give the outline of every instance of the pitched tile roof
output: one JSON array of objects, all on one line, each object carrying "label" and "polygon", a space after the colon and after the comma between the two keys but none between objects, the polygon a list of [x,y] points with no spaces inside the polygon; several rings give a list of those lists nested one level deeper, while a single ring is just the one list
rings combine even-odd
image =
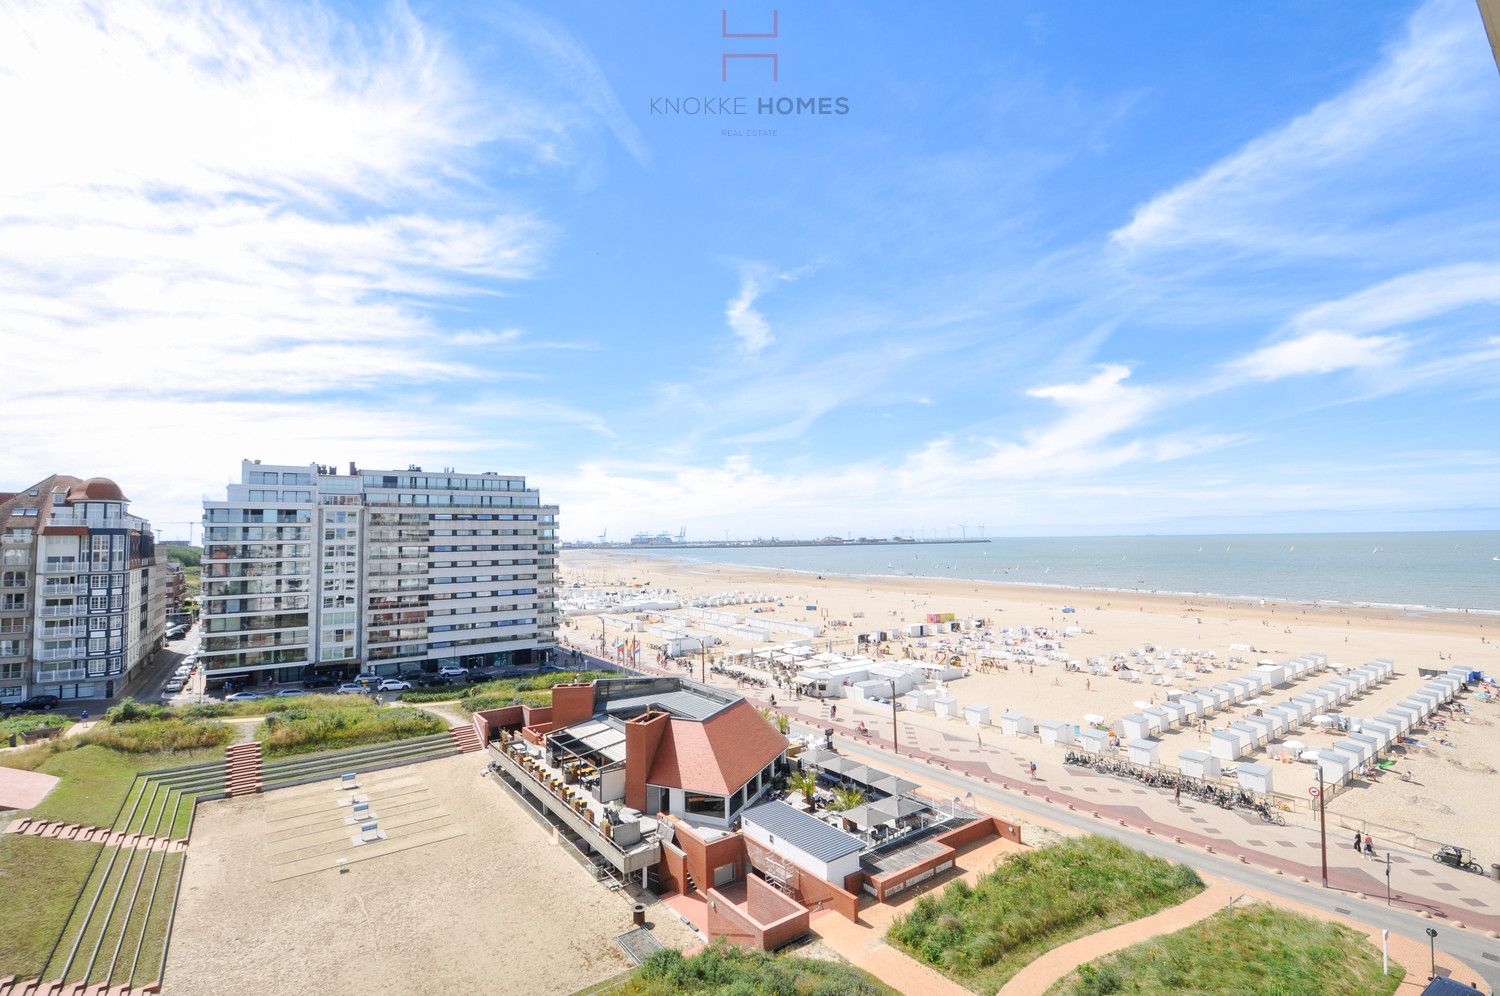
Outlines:
[{"label": "pitched tile roof", "polygon": [[787,741],[749,702],[742,699],[702,722],[673,717],[660,743],[647,782],[652,784],[728,796],[770,763],[786,749]]}]

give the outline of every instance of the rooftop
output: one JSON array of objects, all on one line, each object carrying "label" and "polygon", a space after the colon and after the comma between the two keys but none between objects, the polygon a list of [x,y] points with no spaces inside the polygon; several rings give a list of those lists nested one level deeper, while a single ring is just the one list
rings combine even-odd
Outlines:
[{"label": "rooftop", "polygon": [[864,850],[866,843],[859,837],[836,828],[819,819],[779,801],[773,801],[750,808],[742,814],[742,821],[759,826],[819,860],[830,861]]}]

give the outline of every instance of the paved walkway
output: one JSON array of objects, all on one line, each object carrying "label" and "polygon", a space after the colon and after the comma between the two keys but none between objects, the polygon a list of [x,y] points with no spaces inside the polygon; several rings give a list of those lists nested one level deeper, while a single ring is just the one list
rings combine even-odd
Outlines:
[{"label": "paved walkway", "polygon": [[[1175,806],[1171,792],[1038,756],[1037,780],[1029,778],[1025,738],[1003,737],[995,727],[974,728],[956,720],[946,729],[916,724],[900,718],[900,755],[1015,792],[1030,794],[1059,807],[1098,815],[1102,820],[1172,838],[1299,879],[1321,882],[1321,849],[1316,828],[1266,824],[1248,812],[1186,801]],[[1500,884],[1487,877],[1434,863],[1429,855],[1396,847],[1380,848],[1391,852],[1391,896],[1393,905],[1476,930],[1500,932]],[[885,752],[893,749],[889,712],[856,712],[849,700],[839,700],[839,720],[828,720],[828,704],[814,699],[787,700],[787,692],[773,688],[738,687],[733,679],[709,673],[709,684],[732,689],[764,705],[774,693],[778,710],[798,721],[825,728]],[[1351,832],[1329,830],[1329,887],[1378,899],[1386,894],[1385,863],[1353,854]],[[658,668],[649,662],[637,666],[642,671],[700,679],[700,672]],[[872,735],[858,736],[853,725],[863,717]]]}]

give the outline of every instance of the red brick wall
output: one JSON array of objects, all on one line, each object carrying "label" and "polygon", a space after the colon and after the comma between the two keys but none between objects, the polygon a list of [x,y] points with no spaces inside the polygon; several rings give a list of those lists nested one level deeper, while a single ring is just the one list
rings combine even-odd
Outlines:
[{"label": "red brick wall", "polygon": [[[713,884],[713,869],[729,863],[735,865],[734,880],[745,878],[748,863],[745,846],[745,840],[741,834],[732,834],[711,842],[705,842],[682,823],[675,822],[676,833],[674,839],[685,856],[685,868],[692,876],[699,890],[708,890]],[[685,889],[686,881],[679,879],[679,890]]]},{"label": "red brick wall", "polygon": [[[840,913],[852,921],[857,921],[860,899],[857,893],[825,881],[813,873],[782,858],[782,862],[790,865],[793,874],[789,883],[804,905],[811,907],[820,903]],[[737,834],[744,841],[748,860],[751,865],[766,870],[769,866],[768,857],[771,853],[766,846]],[[859,877],[857,873],[849,877],[857,881]]]},{"label": "red brick wall", "polygon": [[997,836],[1021,843],[1019,825],[994,818],[982,818],[969,824],[932,838],[934,842],[944,846],[945,850],[940,854],[913,865],[878,876],[866,876],[876,891],[877,900],[884,903],[888,890],[955,858],[961,847]]},{"label": "red brick wall", "polygon": [[558,728],[563,728],[585,720],[594,714],[594,690],[592,684],[559,684],[552,688],[552,720]]},{"label": "red brick wall", "polygon": [[732,943],[762,950],[775,949],[807,933],[809,928],[809,914],[806,909],[782,895],[758,877],[752,876],[746,881],[746,899],[744,907],[736,906],[717,890],[709,890],[708,928],[711,937],[724,937]]},{"label": "red brick wall", "polygon": [[657,867],[658,874],[664,891],[671,888],[675,888],[680,892],[684,889],[685,883],[684,871],[685,867],[685,852],[663,840],[662,845],[662,860]]},{"label": "red brick wall", "polygon": [[480,735],[482,742],[487,745],[505,731],[518,729],[525,725],[523,707],[519,705],[480,711],[473,714],[473,719],[476,730]]},{"label": "red brick wall", "polygon": [[669,725],[669,717],[667,713],[648,714],[625,722],[626,742],[626,777],[625,800],[628,807],[644,812],[646,808],[646,781],[653,764],[659,744]]}]

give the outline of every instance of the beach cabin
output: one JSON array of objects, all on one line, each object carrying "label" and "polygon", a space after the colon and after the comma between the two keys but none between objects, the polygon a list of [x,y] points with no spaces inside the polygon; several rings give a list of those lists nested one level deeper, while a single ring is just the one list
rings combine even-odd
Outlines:
[{"label": "beach cabin", "polygon": [[1330,755],[1340,756],[1347,761],[1349,775],[1353,777],[1358,776],[1366,760],[1359,751],[1350,747],[1342,747],[1337,744],[1330,748],[1324,747],[1319,748],[1319,758]]},{"label": "beach cabin", "polygon": [[1331,682],[1337,687],[1343,691],[1346,701],[1363,690],[1364,684],[1356,677],[1352,675],[1347,675]]},{"label": "beach cabin", "polygon": [[1149,720],[1143,715],[1138,713],[1122,717],[1119,723],[1122,737],[1127,740],[1149,737],[1152,731]]},{"label": "beach cabin", "polygon": [[1237,684],[1246,689],[1247,697],[1257,696],[1265,686],[1265,679],[1257,672],[1251,672],[1245,675],[1231,679],[1232,683]]},{"label": "beach cabin", "polygon": [[1371,744],[1353,737],[1347,737],[1334,743],[1334,747],[1358,758],[1361,763],[1368,761],[1374,756],[1374,748]]},{"label": "beach cabin", "polygon": [[1242,720],[1230,723],[1230,730],[1239,732],[1244,735],[1248,742],[1247,750],[1257,748],[1265,745],[1269,739],[1267,731],[1251,723]]},{"label": "beach cabin", "polygon": [[1107,731],[1092,729],[1085,729],[1080,732],[1079,739],[1080,746],[1086,751],[1097,754],[1109,752],[1110,748],[1110,736]]},{"label": "beach cabin", "polygon": [[1188,709],[1179,701],[1172,700],[1163,703],[1158,707],[1167,716],[1167,728],[1171,729],[1182,725],[1188,718]]},{"label": "beach cabin", "polygon": [[1289,675],[1285,665],[1260,665],[1258,670],[1268,687],[1277,687],[1285,685],[1289,679]]},{"label": "beach cabin", "polygon": [[990,721],[990,711],[988,705],[978,704],[972,704],[963,708],[963,715],[967,724],[973,726],[981,726],[988,725]]},{"label": "beach cabin", "polygon": [[1474,669],[1468,666],[1455,666],[1447,671],[1447,676],[1455,679],[1463,684],[1467,684],[1474,673]]},{"label": "beach cabin", "polygon": [[1246,791],[1261,795],[1269,795],[1273,790],[1273,775],[1274,769],[1268,765],[1245,763],[1237,767],[1236,776],[1239,786]]},{"label": "beach cabin", "polygon": [[931,711],[933,701],[938,693],[931,690],[921,689],[910,692],[904,699],[904,704],[907,709]]},{"label": "beach cabin", "polygon": [[1304,722],[1319,714],[1323,711],[1322,701],[1320,697],[1308,693],[1293,697],[1287,705],[1294,705],[1301,711]]},{"label": "beach cabin", "polygon": [[1283,705],[1265,707],[1264,712],[1266,716],[1278,718],[1281,723],[1280,731],[1285,732],[1294,730],[1301,725],[1301,717],[1296,709]]},{"label": "beach cabin", "polygon": [[1173,723],[1168,713],[1160,707],[1153,706],[1141,709],[1141,714],[1145,716],[1149,723],[1153,724],[1153,733],[1165,732],[1171,729]]},{"label": "beach cabin", "polygon": [[1001,714],[999,724],[1003,734],[1009,736],[1029,735],[1034,733],[1036,728],[1032,719],[1026,715],[1015,711],[1008,711]]},{"label": "beach cabin", "polygon": [[933,701],[933,711],[938,718],[953,718],[958,716],[960,707],[955,697],[945,694],[936,697]]},{"label": "beach cabin", "polygon": [[1128,758],[1131,763],[1151,766],[1158,763],[1158,757],[1159,743],[1154,740],[1142,738],[1128,740]]},{"label": "beach cabin", "polygon": [[1196,750],[1184,750],[1179,755],[1179,766],[1182,774],[1188,778],[1209,779],[1218,778],[1220,771],[1220,761],[1218,757],[1207,752]]},{"label": "beach cabin", "polygon": [[1367,749],[1366,760],[1374,758],[1385,745],[1381,733],[1374,731],[1369,732],[1351,732],[1346,739],[1365,745]]},{"label": "beach cabin", "polygon": [[1425,713],[1419,705],[1403,703],[1388,709],[1388,715],[1402,717],[1406,723],[1406,729],[1404,733],[1421,724],[1425,717]]},{"label": "beach cabin", "polygon": [[1057,744],[1068,746],[1075,743],[1074,728],[1071,724],[1050,720],[1044,720],[1037,724],[1038,732],[1043,746],[1049,746]]},{"label": "beach cabin", "polygon": [[1176,697],[1172,701],[1182,712],[1181,722],[1185,723],[1198,719],[1203,713],[1203,702],[1195,695],[1184,693],[1174,693]]},{"label": "beach cabin", "polygon": [[1244,717],[1244,721],[1249,724],[1263,729],[1266,735],[1266,742],[1276,738],[1286,730],[1285,720],[1278,716],[1266,714],[1267,715]]},{"label": "beach cabin", "polygon": [[1224,761],[1234,761],[1244,754],[1244,736],[1232,730],[1215,730],[1210,733],[1210,751],[1214,757]]},{"label": "beach cabin", "polygon": [[1323,779],[1334,784],[1341,784],[1348,781],[1350,776],[1357,768],[1353,758],[1341,752],[1325,748],[1317,748],[1318,758],[1317,765],[1321,770]]},{"label": "beach cabin", "polygon": [[1414,724],[1414,718],[1406,711],[1400,711],[1388,710],[1380,719],[1395,726],[1398,736],[1404,736]]},{"label": "beach cabin", "polygon": [[1436,700],[1432,697],[1418,694],[1403,700],[1398,704],[1402,707],[1414,709],[1418,712],[1420,718],[1425,719],[1436,707]]},{"label": "beach cabin", "polygon": [[1380,749],[1386,749],[1400,733],[1399,727],[1394,720],[1384,717],[1377,718],[1364,720],[1361,725],[1361,732],[1377,737],[1380,741]]},{"label": "beach cabin", "polygon": [[903,635],[910,637],[919,638],[927,635],[927,626],[924,624],[910,624],[903,627]]}]

